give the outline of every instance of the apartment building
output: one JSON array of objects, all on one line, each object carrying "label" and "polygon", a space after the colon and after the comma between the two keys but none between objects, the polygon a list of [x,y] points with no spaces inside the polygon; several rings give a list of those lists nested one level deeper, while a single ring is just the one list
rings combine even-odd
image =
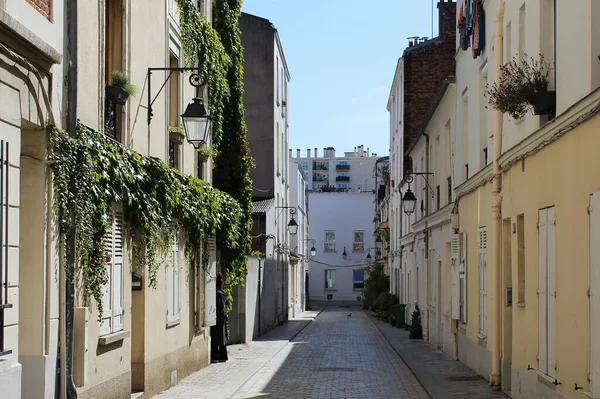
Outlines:
[{"label": "apartment building", "polygon": [[[323,149],[323,155],[319,156],[318,149],[314,147],[314,154],[308,148],[306,152],[306,157],[301,157],[300,149],[296,149],[296,157],[293,159],[299,162],[307,177],[306,190],[316,192],[320,191],[333,190],[352,192],[362,192],[375,190],[374,171],[375,163],[377,159],[377,153],[369,153],[369,148],[365,149],[364,145],[360,145],[350,152],[344,152],[344,157],[336,156],[336,150],[332,147],[327,147]],[[290,151],[290,158],[292,154]]]}]

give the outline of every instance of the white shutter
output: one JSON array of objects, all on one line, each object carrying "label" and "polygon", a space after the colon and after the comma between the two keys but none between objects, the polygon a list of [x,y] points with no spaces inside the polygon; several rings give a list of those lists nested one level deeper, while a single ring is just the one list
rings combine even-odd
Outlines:
[{"label": "white shutter", "polygon": [[590,363],[590,390],[593,397],[600,397],[600,212],[600,192],[592,194],[590,201]]},{"label": "white shutter", "polygon": [[468,264],[467,259],[468,251],[468,247],[467,232],[461,233],[460,252],[461,250],[459,269],[459,277],[463,280],[461,296],[462,296],[462,300],[461,304],[463,316],[463,320],[462,321],[466,323],[468,320]]},{"label": "white shutter", "polygon": [[174,283],[175,279],[174,272],[174,268],[172,264],[169,264],[167,267],[167,309],[167,323],[175,321],[174,308]]},{"label": "white shutter", "polygon": [[[112,262],[106,262],[105,267],[107,275],[107,281],[103,288],[103,309],[102,320],[100,328],[100,335],[106,335],[111,333],[112,314],[111,297],[112,270]],[[110,254],[107,256],[111,256]]]},{"label": "white shutter", "polygon": [[479,302],[480,332],[482,335],[486,335],[487,329],[486,323],[487,319],[487,287],[486,264],[487,240],[487,236],[486,227],[481,227],[479,231]]},{"label": "white shutter", "polygon": [[172,252],[173,260],[173,318],[178,321],[180,314],[180,273],[179,250],[179,241],[178,237],[179,233],[176,233],[174,240]]},{"label": "white shutter", "polygon": [[548,312],[548,327],[548,354],[547,358],[548,364],[548,375],[554,378],[556,377],[556,276],[555,253],[555,207],[547,208],[547,270]]},{"label": "white shutter", "polygon": [[547,357],[547,291],[546,285],[547,283],[547,209],[539,210],[538,233],[538,249],[539,255],[538,280],[538,318],[539,322],[538,327],[538,361],[539,363],[538,370],[547,375],[548,370]]},{"label": "white shutter", "polygon": [[459,266],[460,259],[459,236],[458,234],[454,234],[451,240],[451,279],[452,283],[451,300],[451,315],[452,319],[460,319],[460,289]]},{"label": "white shutter", "polygon": [[111,332],[121,331],[123,328],[123,247],[123,212],[119,211],[114,211],[113,230],[113,254],[112,261],[113,265],[112,302],[112,313],[113,319]]},{"label": "white shutter", "polygon": [[216,275],[217,271],[216,264],[216,244],[214,238],[210,238],[208,241],[208,247],[210,254],[209,262],[206,272],[205,301],[206,326],[212,326],[216,325]]}]

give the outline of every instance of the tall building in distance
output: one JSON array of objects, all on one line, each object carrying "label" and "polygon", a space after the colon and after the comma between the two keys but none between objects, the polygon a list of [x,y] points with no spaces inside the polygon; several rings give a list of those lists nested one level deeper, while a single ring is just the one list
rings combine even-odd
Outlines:
[{"label": "tall building in distance", "polygon": [[[310,192],[329,191],[336,191],[359,192],[372,191],[376,188],[374,168],[378,158],[376,153],[369,154],[369,148],[364,149],[364,145],[360,145],[351,152],[344,152],[344,156],[336,157],[336,150],[332,147],[323,148],[323,155],[319,157],[318,148],[313,148],[315,153],[311,154],[311,149],[307,149],[306,157],[301,157],[300,149],[296,149],[296,155],[293,159],[300,164],[306,175],[306,190]],[[292,160],[292,148],[288,152]]]}]

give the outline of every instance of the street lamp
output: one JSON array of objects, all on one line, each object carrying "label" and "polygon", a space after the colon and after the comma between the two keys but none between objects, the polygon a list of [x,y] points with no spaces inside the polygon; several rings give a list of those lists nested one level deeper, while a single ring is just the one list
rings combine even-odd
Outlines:
[{"label": "street lamp", "polygon": [[383,240],[382,240],[380,235],[378,235],[375,241],[376,248],[379,250],[382,248],[383,244]]},{"label": "street lamp", "polygon": [[310,250],[310,253],[311,257],[315,257],[316,255],[316,247],[315,249],[316,240],[314,239],[306,238],[305,241],[307,241],[311,242],[312,246]]},{"label": "street lamp", "polygon": [[369,248],[366,258],[367,262],[370,262],[372,259],[372,257],[370,253],[370,249]]},{"label": "street lamp", "polygon": [[185,132],[188,142],[192,144],[196,150],[202,145],[206,145],[208,136],[210,129],[210,116],[205,107],[201,98],[195,97],[190,105],[189,103],[185,111],[181,116],[183,123]]},{"label": "street lamp", "polygon": [[401,203],[404,211],[406,215],[410,215],[414,212],[416,205],[417,199],[411,190],[408,188],[401,200]]},{"label": "street lamp", "polygon": [[342,257],[344,260],[347,259],[347,255],[346,248],[344,245],[344,250],[342,254]]},{"label": "street lamp", "polygon": [[[291,216],[291,220],[289,221],[287,225],[289,234],[292,236],[296,236],[298,229],[298,225],[294,218],[294,214],[297,212],[296,207],[277,206],[274,208],[279,209],[289,209],[289,212]],[[279,216],[277,216],[276,221],[278,217]]]}]

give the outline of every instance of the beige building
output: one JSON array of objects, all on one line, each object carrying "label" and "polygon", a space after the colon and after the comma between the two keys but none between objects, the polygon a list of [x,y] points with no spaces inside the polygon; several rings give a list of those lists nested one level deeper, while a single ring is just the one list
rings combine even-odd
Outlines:
[{"label": "beige building", "polygon": [[57,262],[56,246],[51,238],[57,232],[53,221],[51,181],[51,174],[46,161],[46,123],[54,123],[61,127],[63,115],[63,0],[16,1],[0,1],[0,219],[2,226],[0,237],[0,392],[1,398],[47,398],[54,397],[59,337],[59,279],[60,267]]}]

